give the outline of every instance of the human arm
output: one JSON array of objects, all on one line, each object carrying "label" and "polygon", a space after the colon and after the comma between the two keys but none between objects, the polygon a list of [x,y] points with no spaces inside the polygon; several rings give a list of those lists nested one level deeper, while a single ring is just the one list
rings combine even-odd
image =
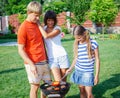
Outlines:
[{"label": "human arm", "polygon": [[66,73],[70,73],[73,69],[75,65],[77,58],[75,56],[70,67],[66,72]]},{"label": "human arm", "polygon": [[46,39],[47,38],[51,38],[57,36],[59,33],[60,35],[60,30],[58,29],[52,30],[51,32],[47,33],[40,24],[39,22],[38,25],[38,26],[41,32],[42,36]]},{"label": "human arm", "polygon": [[100,62],[99,53],[99,49],[97,47],[94,51],[95,55],[96,65],[96,70],[94,82],[95,85],[98,84],[99,80],[99,76],[100,68]]},{"label": "human arm", "polygon": [[37,72],[36,66],[34,64],[28,56],[24,50],[24,45],[22,44],[18,44],[18,52],[19,54],[25,62],[27,62],[30,66],[32,73],[35,75]]},{"label": "human arm", "polygon": [[74,67],[78,56],[78,51],[77,53],[78,49],[78,41],[76,39],[74,42],[73,50],[74,54],[74,58],[70,67],[66,72],[66,73],[70,73]]}]

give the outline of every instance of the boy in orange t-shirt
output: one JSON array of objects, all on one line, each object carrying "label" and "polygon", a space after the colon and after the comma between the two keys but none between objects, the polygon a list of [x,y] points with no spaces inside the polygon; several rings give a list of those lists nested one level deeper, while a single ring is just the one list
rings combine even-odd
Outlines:
[{"label": "boy in orange t-shirt", "polygon": [[[21,57],[23,58],[25,65],[26,70],[28,77],[29,82],[31,87],[30,92],[30,98],[37,98],[37,95],[38,89],[40,85],[40,80],[46,81],[50,81],[51,80],[50,75],[50,70],[49,70],[46,58],[47,58],[46,55],[44,44],[41,33],[38,27],[37,23],[41,14],[41,7],[40,3],[36,1],[33,1],[29,3],[27,7],[27,16],[26,20],[22,23],[18,31],[18,51]],[[41,98],[45,98],[45,97],[41,92]]]}]

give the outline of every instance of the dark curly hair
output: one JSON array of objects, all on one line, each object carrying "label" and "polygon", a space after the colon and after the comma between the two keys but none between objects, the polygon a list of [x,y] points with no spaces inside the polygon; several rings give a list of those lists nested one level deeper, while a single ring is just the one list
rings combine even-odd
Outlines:
[{"label": "dark curly hair", "polygon": [[54,11],[50,10],[48,11],[47,11],[44,17],[44,24],[47,25],[47,20],[49,19],[53,19],[54,21],[54,25],[58,24],[57,23],[56,13]]}]

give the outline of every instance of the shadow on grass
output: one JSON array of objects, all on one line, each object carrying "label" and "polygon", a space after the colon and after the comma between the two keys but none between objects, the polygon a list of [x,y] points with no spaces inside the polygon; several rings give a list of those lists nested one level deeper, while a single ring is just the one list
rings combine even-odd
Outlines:
[{"label": "shadow on grass", "polygon": [[[97,85],[93,88],[93,93],[95,97],[96,98],[106,98],[108,97],[104,97],[102,96],[106,93],[105,92],[111,89],[113,89],[119,86],[120,86],[120,74],[114,74],[110,77],[112,78],[107,79],[109,80],[104,81]],[[118,92],[115,92],[110,95],[114,96],[111,98],[120,98],[120,91],[116,91]]]},{"label": "shadow on grass", "polygon": [[113,98],[120,98],[120,90],[111,94]]},{"label": "shadow on grass", "polygon": [[18,70],[23,70],[25,68],[18,68],[14,69],[11,69],[0,71],[0,74],[8,73],[13,72],[20,71]]}]

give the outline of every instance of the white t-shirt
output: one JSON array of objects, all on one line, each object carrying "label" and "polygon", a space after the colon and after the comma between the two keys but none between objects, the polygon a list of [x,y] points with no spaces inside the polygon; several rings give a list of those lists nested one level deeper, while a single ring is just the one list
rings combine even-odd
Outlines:
[{"label": "white t-shirt", "polygon": [[[62,56],[67,55],[67,54],[63,46],[62,47],[61,38],[61,34],[58,34],[57,36],[50,38],[45,39],[45,43],[46,45],[48,58],[54,58]],[[55,26],[53,30],[59,29],[61,33],[61,28],[59,26]],[[47,26],[44,26],[44,30],[48,29],[47,28]]]}]

